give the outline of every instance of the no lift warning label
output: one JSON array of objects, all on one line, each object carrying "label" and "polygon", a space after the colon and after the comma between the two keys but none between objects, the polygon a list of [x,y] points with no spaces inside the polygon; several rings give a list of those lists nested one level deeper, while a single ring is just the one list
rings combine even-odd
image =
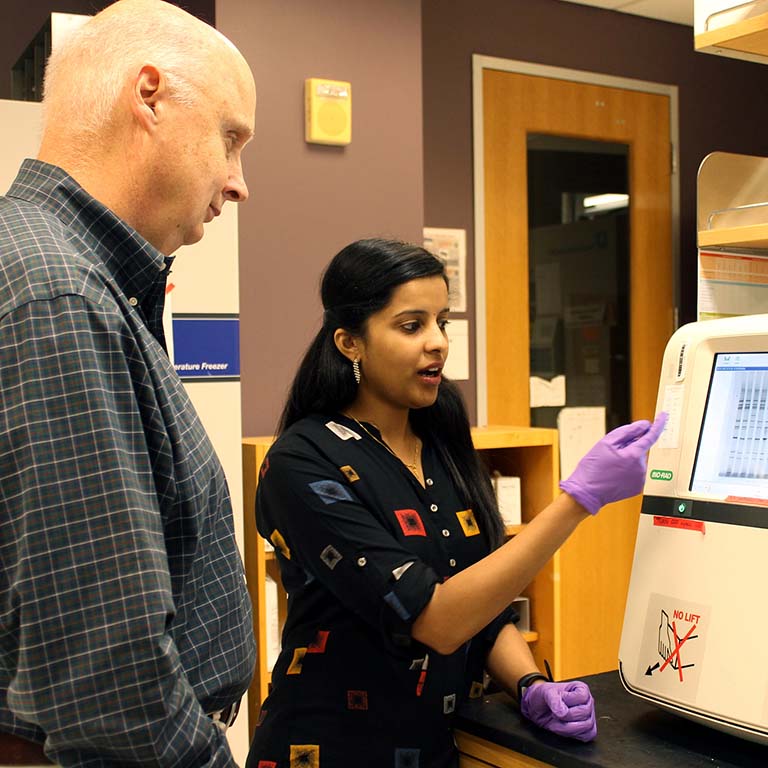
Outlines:
[{"label": "no lift warning label", "polygon": [[692,701],[695,697],[703,661],[706,632],[709,621],[709,608],[670,596],[651,594],[644,627],[639,660],[638,680],[644,680],[646,685],[674,698]]}]

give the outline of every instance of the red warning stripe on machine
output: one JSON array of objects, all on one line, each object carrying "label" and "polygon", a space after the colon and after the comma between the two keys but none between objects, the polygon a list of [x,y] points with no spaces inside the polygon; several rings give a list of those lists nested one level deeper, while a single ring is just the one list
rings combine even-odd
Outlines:
[{"label": "red warning stripe on machine", "polygon": [[654,526],[666,527],[671,528],[695,531],[705,534],[705,523],[704,521],[672,517],[654,516],[653,521]]}]

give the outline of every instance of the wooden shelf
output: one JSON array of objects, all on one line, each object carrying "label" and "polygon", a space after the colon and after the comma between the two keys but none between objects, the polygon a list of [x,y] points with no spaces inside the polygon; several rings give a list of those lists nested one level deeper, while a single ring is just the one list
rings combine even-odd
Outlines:
[{"label": "wooden shelf", "polygon": [[698,231],[698,242],[699,248],[716,247],[725,247],[749,249],[763,249],[768,248],[768,224],[756,224],[744,226]]},{"label": "wooden shelf", "polygon": [[695,49],[700,52],[716,52],[720,49],[758,56],[764,56],[768,59],[768,13],[764,13],[720,28],[696,34],[694,40]]},{"label": "wooden shelf", "polygon": [[555,430],[534,427],[517,429],[506,426],[487,426],[485,427],[473,427],[471,431],[474,445],[477,450],[485,450],[497,448],[519,447],[550,446],[557,440],[557,434]]}]

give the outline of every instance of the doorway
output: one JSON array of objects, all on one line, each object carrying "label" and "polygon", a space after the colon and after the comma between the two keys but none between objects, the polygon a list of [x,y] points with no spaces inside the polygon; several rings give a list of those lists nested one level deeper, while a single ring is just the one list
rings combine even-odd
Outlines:
[{"label": "doorway", "polygon": [[[630,420],[653,417],[663,351],[674,327],[677,180],[675,167],[676,91],[674,87],[475,56],[475,155],[478,424],[555,426],[562,404],[605,408],[605,429]],[[639,512],[639,498],[610,506],[580,526],[547,566],[555,587],[556,645],[560,650],[560,675],[573,677],[615,669]],[[531,407],[532,374],[551,383],[561,373],[566,391],[559,405]],[[625,204],[587,216],[587,199],[599,193],[617,194]],[[575,235],[575,244],[564,240],[564,229]]]},{"label": "doorway", "polygon": [[562,381],[560,400],[551,395],[537,403],[531,383],[530,426],[558,428],[558,416],[563,407],[603,410],[603,432],[630,421],[629,351],[629,144],[532,133],[527,136],[528,210],[528,252],[530,377],[544,388],[552,381]]}]

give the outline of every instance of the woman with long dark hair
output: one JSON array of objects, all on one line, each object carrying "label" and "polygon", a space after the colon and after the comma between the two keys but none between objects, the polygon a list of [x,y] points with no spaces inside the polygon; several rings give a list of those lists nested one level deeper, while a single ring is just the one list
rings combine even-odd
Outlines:
[{"label": "woman with long dark hair", "polygon": [[323,324],[300,364],[279,424],[278,437],[263,463],[257,495],[257,522],[260,533],[274,545],[289,603],[281,651],[272,676],[272,691],[263,706],[247,763],[249,768],[293,767],[452,768],[459,763],[451,731],[454,710],[468,697],[482,695],[485,671],[520,700],[521,712],[539,726],[565,736],[588,740],[596,734],[594,706],[588,687],[583,682],[555,683],[540,671],[517,628],[511,602],[579,523],[606,503],[639,494],[644,482],[646,453],[663,429],[664,418],[619,427],[596,444],[561,487],[565,491],[509,542],[503,544],[503,528],[489,478],[472,444],[467,413],[456,387],[441,374],[447,354],[448,291],[444,265],[422,247],[373,238],[350,244],[333,258],[322,279]]}]

